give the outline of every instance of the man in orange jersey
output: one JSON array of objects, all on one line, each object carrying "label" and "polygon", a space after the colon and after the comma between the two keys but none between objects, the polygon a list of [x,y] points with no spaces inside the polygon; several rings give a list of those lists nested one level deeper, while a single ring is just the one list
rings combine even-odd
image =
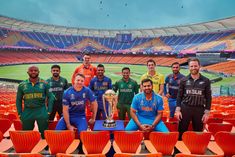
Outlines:
[{"label": "man in orange jersey", "polygon": [[83,74],[85,76],[85,80],[84,84],[85,86],[89,86],[89,84],[91,80],[96,74],[96,67],[92,66],[90,62],[91,58],[90,54],[86,53],[83,57],[83,64],[76,68],[72,76],[72,84],[74,84],[74,80],[77,73]]}]

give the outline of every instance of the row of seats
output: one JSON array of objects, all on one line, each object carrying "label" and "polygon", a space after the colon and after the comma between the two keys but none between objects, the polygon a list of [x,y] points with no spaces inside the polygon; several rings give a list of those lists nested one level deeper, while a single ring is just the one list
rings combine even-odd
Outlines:
[{"label": "row of seats", "polygon": [[198,132],[188,131],[184,133],[182,137],[182,141],[178,141],[179,132],[162,133],[164,132],[151,132],[148,140],[144,140],[144,136],[143,132],[139,131],[114,131],[113,134],[114,138],[111,145],[110,135],[110,131],[83,131],[80,136],[80,140],[76,140],[74,131],[67,130],[61,131],[49,130],[45,130],[45,140],[40,138],[40,133],[37,131],[10,131],[10,140],[14,147],[16,153],[37,153],[41,151],[48,145],[50,154],[55,155],[59,153],[64,153],[69,154],[73,153],[78,146],[81,140],[83,144],[83,150],[85,155],[90,154],[106,154],[110,149],[112,145],[116,153],[127,153],[140,154],[141,149],[141,145],[143,141],[146,147],[150,153],[157,153],[161,152],[162,155],[173,155],[175,146],[180,152],[187,154],[192,154],[205,155],[207,148],[218,155],[230,156],[235,155],[235,134],[228,132],[218,132],[215,136],[215,141],[210,141],[212,133],[208,132]]}]

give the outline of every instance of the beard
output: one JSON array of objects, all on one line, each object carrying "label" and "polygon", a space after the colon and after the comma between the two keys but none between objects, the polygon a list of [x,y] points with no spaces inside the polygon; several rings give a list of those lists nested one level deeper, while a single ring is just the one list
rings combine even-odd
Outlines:
[{"label": "beard", "polygon": [[60,75],[57,73],[53,73],[53,74],[54,77],[58,77]]},{"label": "beard", "polygon": [[190,73],[193,75],[195,75],[199,73],[199,69],[193,69],[195,70],[191,70]]},{"label": "beard", "polygon": [[29,77],[33,79],[37,78],[39,75],[40,74],[30,74]]},{"label": "beard", "polygon": [[153,91],[149,89],[145,89],[147,90],[144,90],[145,95],[146,94],[149,94]]}]

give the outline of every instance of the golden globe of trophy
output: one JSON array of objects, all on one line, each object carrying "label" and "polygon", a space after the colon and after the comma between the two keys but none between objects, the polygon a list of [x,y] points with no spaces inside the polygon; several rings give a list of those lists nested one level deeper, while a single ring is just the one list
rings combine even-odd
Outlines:
[{"label": "golden globe of trophy", "polygon": [[[117,97],[114,91],[110,89],[106,91],[103,95],[103,104],[104,110],[107,118],[108,119],[104,120],[103,126],[107,128],[112,128],[116,126],[116,122],[113,120],[113,116],[114,112],[116,109],[117,101]],[[108,111],[106,111],[106,102],[108,102]]]}]

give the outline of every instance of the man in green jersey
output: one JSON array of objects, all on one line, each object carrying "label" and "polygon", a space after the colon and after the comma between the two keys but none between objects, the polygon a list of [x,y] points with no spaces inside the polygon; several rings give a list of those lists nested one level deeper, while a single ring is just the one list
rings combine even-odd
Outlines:
[{"label": "man in green jersey", "polygon": [[138,93],[139,87],[136,81],[130,78],[130,71],[129,67],[124,67],[122,70],[122,72],[123,78],[116,82],[113,87],[114,91],[117,92],[118,90],[118,103],[117,107],[119,111],[118,110],[119,119],[124,120],[125,120],[126,113],[128,113],[128,117],[130,120],[130,106],[132,102],[134,95]]},{"label": "man in green jersey", "polygon": [[65,90],[68,88],[68,83],[67,79],[64,78],[60,76],[61,69],[59,65],[52,65],[51,68],[52,77],[50,77],[47,81],[50,87],[49,91],[53,93],[55,97],[55,100],[53,105],[53,109],[49,117],[49,120],[52,121],[54,120],[56,113],[56,111],[61,119],[62,113],[62,99],[64,91]]},{"label": "man in green jersey", "polygon": [[[36,66],[30,66],[27,72],[30,78],[20,83],[18,87],[16,101],[16,105],[18,114],[21,120],[23,126],[23,130],[33,130],[35,121],[37,121],[37,124],[42,137],[43,139],[44,137],[44,130],[48,129],[48,117],[50,113],[52,110],[53,105],[54,97],[53,93],[49,91],[49,86],[45,81],[40,78],[39,77],[39,68]],[[24,107],[23,109],[22,102],[24,102]],[[46,102],[48,103],[48,107],[46,106]]]}]

